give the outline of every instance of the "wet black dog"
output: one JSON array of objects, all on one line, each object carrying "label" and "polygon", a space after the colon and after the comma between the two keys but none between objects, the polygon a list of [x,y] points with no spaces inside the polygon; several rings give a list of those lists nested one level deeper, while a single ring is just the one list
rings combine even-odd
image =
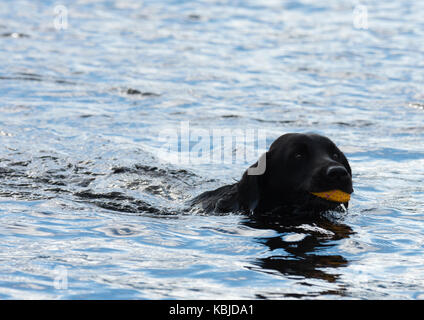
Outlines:
[{"label": "wet black dog", "polygon": [[239,182],[221,187],[215,190],[204,192],[190,201],[191,205],[201,206],[205,211],[219,213],[237,211],[256,213],[305,212],[320,212],[340,208],[342,203],[347,208],[349,200],[342,202],[326,200],[313,194],[332,190],[340,190],[348,195],[353,192],[352,183],[352,174],[350,166],[345,156],[329,138],[315,134],[308,134],[290,133],[281,136],[273,142],[268,151],[253,165],[246,171]]}]

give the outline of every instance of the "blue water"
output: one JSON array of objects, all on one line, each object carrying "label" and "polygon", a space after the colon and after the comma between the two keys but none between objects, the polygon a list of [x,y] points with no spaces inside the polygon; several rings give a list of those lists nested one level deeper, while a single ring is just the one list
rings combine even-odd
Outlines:
[{"label": "blue water", "polygon": [[[0,299],[306,299],[424,299],[424,41],[424,2],[402,1],[299,1],[152,1],[1,1],[0,15]],[[181,133],[186,124],[195,135],[216,130],[238,130],[266,134],[266,145],[286,132],[316,132],[330,137],[350,159],[355,189],[348,212],[297,225],[273,223],[237,214],[210,216],[184,209],[184,201],[201,192],[235,181],[259,155],[254,136],[246,140],[244,161],[200,161],[182,147],[188,143],[182,135],[171,135],[167,140],[178,152],[163,155],[163,132]],[[231,144],[222,150],[227,157],[237,150]]]}]

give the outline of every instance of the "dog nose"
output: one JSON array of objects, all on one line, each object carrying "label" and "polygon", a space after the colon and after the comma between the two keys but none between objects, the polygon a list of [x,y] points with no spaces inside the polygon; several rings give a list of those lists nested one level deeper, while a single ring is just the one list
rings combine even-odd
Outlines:
[{"label": "dog nose", "polygon": [[330,166],[329,168],[328,166],[326,173],[328,177],[335,180],[339,180],[347,177],[348,175],[348,173],[345,167],[341,166]]}]

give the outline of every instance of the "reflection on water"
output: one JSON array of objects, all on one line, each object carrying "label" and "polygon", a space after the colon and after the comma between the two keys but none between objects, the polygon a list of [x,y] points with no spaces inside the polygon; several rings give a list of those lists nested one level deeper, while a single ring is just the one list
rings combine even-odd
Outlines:
[{"label": "reflection on water", "polygon": [[[269,270],[275,270],[285,276],[298,276],[309,279],[312,278],[321,279],[332,283],[338,281],[339,275],[336,268],[346,267],[349,262],[346,258],[339,254],[335,255],[320,253],[326,247],[336,246],[338,240],[349,238],[353,233],[352,229],[339,221],[332,221],[326,217],[320,216],[319,218],[307,221],[303,219],[300,221],[282,221],[278,219],[267,217],[252,217],[244,222],[248,226],[261,229],[271,229],[276,231],[280,235],[264,239],[260,238],[256,240],[267,246],[270,251],[270,255],[264,258],[260,258],[254,263],[265,271]],[[332,294],[343,295],[343,291],[342,287]],[[301,297],[301,295],[293,293],[293,296]],[[256,271],[261,269],[254,268]],[[323,292],[320,294],[327,294]]]}]

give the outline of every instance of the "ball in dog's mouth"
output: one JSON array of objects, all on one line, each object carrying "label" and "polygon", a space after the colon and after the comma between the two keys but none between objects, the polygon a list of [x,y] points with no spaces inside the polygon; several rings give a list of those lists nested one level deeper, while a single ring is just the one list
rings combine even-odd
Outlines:
[{"label": "ball in dog's mouth", "polygon": [[330,201],[341,203],[345,203],[349,201],[350,199],[350,194],[342,191],[340,190],[328,190],[330,191],[318,192],[312,192],[310,193],[320,198]]}]

